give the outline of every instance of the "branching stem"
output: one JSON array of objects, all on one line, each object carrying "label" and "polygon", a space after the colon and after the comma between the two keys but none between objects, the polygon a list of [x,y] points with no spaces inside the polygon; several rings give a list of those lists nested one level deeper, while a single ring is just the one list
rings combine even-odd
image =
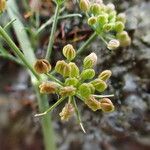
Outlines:
[{"label": "branching stem", "polygon": [[86,132],[83,126],[80,113],[79,111],[75,100],[73,96],[73,103],[75,110],[78,121],[79,125],[80,125],[82,130],[83,130],[84,133],[86,133]]},{"label": "branching stem", "polygon": [[12,49],[18,57],[18,59],[19,57],[21,61],[22,59],[22,61],[25,65],[33,74],[39,81],[40,78],[38,74],[37,74],[31,65],[27,60],[23,54],[13,41],[11,39],[9,36],[1,26],[0,27],[0,34],[7,43]]},{"label": "branching stem", "polygon": [[49,60],[51,55],[52,50],[54,42],[54,39],[55,35],[54,37],[56,30],[58,18],[59,13],[60,5],[57,4],[56,7],[54,18],[54,22],[53,23],[51,32],[48,45],[46,56],[46,59]]},{"label": "branching stem", "polygon": [[78,49],[77,54],[78,55],[83,52],[88,45],[97,37],[97,33],[95,31],[84,44]]},{"label": "branching stem", "polygon": [[47,114],[50,112],[57,106],[64,100],[65,100],[65,97],[61,97],[63,98],[60,98],[57,102],[44,112],[39,114],[36,114],[35,117],[39,117]]},{"label": "branching stem", "polygon": [[91,95],[97,98],[103,98],[114,97],[114,94],[110,94],[112,95]]}]

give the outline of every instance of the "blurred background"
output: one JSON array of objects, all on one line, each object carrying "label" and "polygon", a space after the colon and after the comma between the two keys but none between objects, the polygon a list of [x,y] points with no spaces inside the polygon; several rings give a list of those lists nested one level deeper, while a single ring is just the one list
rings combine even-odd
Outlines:
[{"label": "blurred background", "polygon": [[[143,150],[150,150],[150,18],[150,0],[105,0],[104,3],[113,2],[119,12],[125,12],[127,16],[127,22],[126,27],[132,40],[132,44],[130,47],[123,49],[119,49],[113,52],[108,51],[103,43],[98,39],[93,42],[76,60],[79,65],[81,64],[84,57],[92,51],[98,55],[98,63],[95,69],[97,74],[103,70],[108,69],[112,70],[113,74],[109,82],[109,86],[107,93],[113,93],[116,95],[112,100],[116,108],[116,110],[112,113],[102,113],[101,111],[93,112],[82,103],[78,102],[79,107],[82,115],[82,119],[87,133],[83,133],[77,123],[74,116],[68,123],[63,123],[60,121],[59,114],[63,105],[54,110],[52,114],[53,125],[55,130],[55,137],[57,144],[59,150]],[[43,145],[42,136],[39,119],[33,117],[38,110],[35,93],[33,91],[27,71],[14,62],[0,56],[0,150],[44,150]],[[21,1],[17,0],[23,19],[22,20],[26,28],[38,59],[44,57],[49,36],[50,26],[47,26],[37,37],[32,33],[36,32],[38,27],[52,16],[54,12],[54,6],[51,0],[42,0],[39,6],[36,0],[27,0]],[[54,66],[56,61],[62,58],[61,50],[64,45],[69,43],[74,45],[75,48],[79,47],[90,35],[92,31],[87,24],[84,16],[65,19],[59,21],[57,31],[55,37],[55,44],[53,49],[52,64]],[[75,0],[68,0],[65,5],[66,8],[62,15],[69,13],[81,13]],[[6,12],[1,16],[0,23],[1,25],[5,25],[9,20]],[[36,22],[31,10],[38,9],[40,22]],[[17,44],[17,41],[14,33],[12,27],[8,27],[8,32]],[[57,97],[51,96],[48,103],[52,104],[57,101]],[[11,49],[5,45],[5,48],[11,53],[12,53]],[[31,31],[28,30],[30,27]]]}]

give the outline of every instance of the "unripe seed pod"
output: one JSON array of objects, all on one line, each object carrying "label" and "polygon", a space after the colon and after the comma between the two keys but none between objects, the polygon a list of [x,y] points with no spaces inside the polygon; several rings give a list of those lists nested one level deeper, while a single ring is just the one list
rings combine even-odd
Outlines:
[{"label": "unripe seed pod", "polygon": [[116,35],[119,40],[123,40],[127,38],[128,37],[128,33],[126,31],[122,31],[122,32],[117,33],[117,35]]},{"label": "unripe seed pod", "polygon": [[80,0],[79,7],[80,5],[80,9],[84,12],[87,12],[89,10],[90,4],[89,0]]},{"label": "unripe seed pod", "polygon": [[63,59],[62,61],[58,61],[56,64],[55,69],[56,72],[60,74],[64,77],[68,77],[70,74],[70,68],[69,64],[67,64]]},{"label": "unripe seed pod", "polygon": [[90,88],[91,92],[91,94],[94,94],[95,90],[95,88],[91,83],[87,83],[89,88]]},{"label": "unripe seed pod", "polygon": [[39,61],[38,59],[34,65],[34,68],[37,73],[42,74],[43,73],[47,73],[51,70],[51,66],[49,62],[45,59],[39,59]]},{"label": "unripe seed pod", "polygon": [[60,115],[62,121],[67,121],[73,116],[74,112],[74,108],[72,104],[71,103],[67,103],[60,113],[59,115]]},{"label": "unripe seed pod", "polygon": [[95,53],[91,53],[91,54],[84,58],[83,65],[85,70],[86,69],[92,68],[96,65],[97,61],[97,55]]},{"label": "unripe seed pod", "polygon": [[105,9],[103,4],[101,4],[95,3],[91,5],[90,8],[90,12],[95,15],[97,15],[101,13],[103,10],[104,12],[104,8]]},{"label": "unripe seed pod", "polygon": [[4,11],[6,8],[6,0],[0,0],[0,13]]},{"label": "unripe seed pod", "polygon": [[58,60],[55,67],[55,71],[58,73],[61,73],[64,65],[65,65],[65,61],[63,60],[59,61]]},{"label": "unripe seed pod", "polygon": [[104,24],[108,23],[108,14],[102,14],[97,17],[97,21],[100,25],[104,25]]},{"label": "unripe seed pod", "polygon": [[123,40],[120,40],[120,46],[122,47],[126,47],[131,45],[131,38],[129,37]]},{"label": "unripe seed pod", "polygon": [[93,26],[95,23],[96,25],[97,19],[96,17],[91,17],[88,19],[88,24],[91,26]]},{"label": "unripe seed pod", "polygon": [[79,77],[79,71],[80,73],[79,69],[75,63],[70,62],[69,65],[70,69],[70,73],[69,76],[72,77],[77,77],[75,78]]},{"label": "unripe seed pod", "polygon": [[116,35],[118,40],[120,41],[120,46],[123,47],[129,46],[131,43],[131,39],[126,31],[123,31],[121,32]]},{"label": "unripe seed pod", "polygon": [[126,15],[124,13],[120,13],[119,15],[118,13],[116,20],[119,21],[121,21],[124,25],[126,22]]},{"label": "unripe seed pod", "polygon": [[40,84],[39,89],[40,87],[40,93],[47,94],[53,94],[57,92],[59,87],[60,86],[56,83],[54,82],[50,82],[46,81],[48,82],[42,82],[44,83]]},{"label": "unripe seed pod", "polygon": [[79,81],[77,80],[79,79],[73,78],[67,78],[65,81],[65,85],[67,86],[71,86],[71,85],[75,87],[76,87]]},{"label": "unripe seed pod", "polygon": [[85,98],[89,97],[92,92],[91,90],[91,86],[89,85],[87,84],[89,83],[84,83],[80,85],[78,89],[80,89],[78,91],[83,98]]},{"label": "unripe seed pod", "polygon": [[117,49],[120,45],[120,42],[118,40],[114,39],[110,40],[107,46],[108,49],[111,50]]},{"label": "unripe seed pod", "polygon": [[116,11],[112,11],[109,15],[108,19],[110,23],[115,23],[116,19]]},{"label": "unripe seed pod", "polygon": [[100,109],[101,109],[101,103],[94,98],[93,96],[88,96],[90,97],[86,98],[84,102],[88,107],[94,111],[96,111]]},{"label": "unripe seed pod", "polygon": [[76,51],[75,50],[71,44],[67,44],[69,45],[64,46],[63,50],[63,54],[67,59],[68,60],[70,61],[74,59],[76,55]]},{"label": "unripe seed pod", "polygon": [[102,71],[98,77],[100,79],[104,81],[107,81],[110,77],[112,74],[113,73],[109,70],[106,70]]},{"label": "unripe seed pod", "polygon": [[82,80],[92,79],[95,75],[95,73],[94,69],[85,69],[87,70],[83,70],[80,76]]},{"label": "unripe seed pod", "polygon": [[106,90],[107,86],[107,84],[102,80],[98,78],[98,79],[93,80],[95,81],[91,81],[91,85],[92,83],[93,85],[97,91],[102,92]]},{"label": "unripe seed pod", "polygon": [[103,27],[104,32],[109,32],[113,29],[114,25],[115,24],[109,23],[107,25],[106,23]]},{"label": "unripe seed pod", "polygon": [[109,13],[115,10],[115,5],[112,3],[110,3],[106,5],[106,12]]},{"label": "unripe seed pod", "polygon": [[117,21],[115,24],[115,27],[114,28],[116,32],[122,32],[124,30],[125,26],[121,21]]},{"label": "unripe seed pod", "polygon": [[104,98],[100,100],[100,102],[101,108],[103,112],[110,112],[114,111],[114,106],[110,99],[106,98]]},{"label": "unripe seed pod", "polygon": [[59,94],[63,97],[71,96],[75,95],[76,91],[76,88],[72,86],[65,86],[67,87],[62,87],[59,92]]}]

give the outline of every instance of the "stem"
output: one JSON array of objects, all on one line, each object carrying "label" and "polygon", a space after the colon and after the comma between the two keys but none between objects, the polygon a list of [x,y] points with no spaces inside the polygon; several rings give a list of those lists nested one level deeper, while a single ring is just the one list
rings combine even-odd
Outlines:
[{"label": "stem", "polygon": [[80,113],[79,111],[75,100],[73,96],[73,104],[75,108],[75,111],[77,116],[78,122],[81,127],[81,128],[85,134],[86,132],[83,126]]},{"label": "stem", "polygon": [[60,4],[59,6],[57,3],[54,17],[54,21],[52,27],[51,34],[49,40],[49,42],[46,55],[46,58],[48,61],[51,55],[52,49],[54,42],[54,37],[56,30],[57,23],[58,19],[59,11]]},{"label": "stem", "polygon": [[102,41],[107,45],[108,43],[104,38],[103,36],[99,36]]},{"label": "stem", "polygon": [[36,28],[38,28],[40,24],[40,16],[39,11],[38,9],[35,13],[35,18]]},{"label": "stem", "polygon": [[47,114],[51,111],[57,106],[64,100],[65,100],[65,97],[60,98],[54,105],[53,105],[48,109],[42,113],[38,114],[35,115],[35,117],[43,116]]},{"label": "stem", "polygon": [[36,60],[34,53],[34,49],[33,51],[30,41],[30,40],[26,32],[24,25],[24,24],[19,20],[23,18],[21,16],[20,14],[15,0],[8,0],[7,3],[7,11],[9,16],[11,20],[15,20],[16,18],[16,21],[12,24],[20,46],[26,58],[30,64],[34,64]]},{"label": "stem", "polygon": [[34,75],[38,80],[40,79],[39,75],[38,75],[28,61],[23,54],[16,45],[11,39],[9,36],[1,26],[0,27],[0,34],[7,43],[13,50],[15,53],[22,61],[25,65]]},{"label": "stem", "polygon": [[[49,25],[53,23],[53,17],[50,18],[50,19],[43,24],[41,26],[37,31],[36,35],[37,35],[45,28]],[[63,19],[74,17],[82,17],[82,15],[78,14],[67,14],[69,15],[60,16],[59,15],[58,20]]]},{"label": "stem", "polygon": [[52,75],[47,73],[46,75],[52,80],[60,84],[61,85],[62,85],[64,84]]},{"label": "stem", "polygon": [[95,31],[86,42],[78,49],[77,54],[78,55],[83,52],[88,45],[97,37],[97,33]]},{"label": "stem", "polygon": [[[45,149],[48,150],[56,150],[55,142],[55,138],[53,129],[50,115],[46,114],[48,115],[44,115],[41,119],[41,123],[43,132],[44,141]],[[34,85],[34,89],[35,89],[38,101],[39,108],[40,112],[42,112],[48,109],[49,107],[48,101],[47,100],[47,96],[45,95],[40,94],[39,91],[38,86],[36,85]]]},{"label": "stem", "polygon": [[5,25],[4,30],[8,30],[6,29],[8,28],[17,20],[15,19],[12,20]]},{"label": "stem", "polygon": [[110,94],[112,95],[91,95],[97,98],[105,98],[110,97],[114,97],[114,94]]},{"label": "stem", "polygon": [[15,57],[9,54],[0,54],[0,57],[3,57],[10,60],[15,62],[20,65],[25,65],[21,62]]},{"label": "stem", "polygon": [[3,47],[0,43],[0,57],[3,57],[10,60],[15,62],[20,65],[24,66],[24,64],[18,59],[12,55],[8,52],[7,51],[4,47],[3,49]]},{"label": "stem", "polygon": [[[34,52],[31,46],[30,40],[29,40],[23,24],[20,20],[21,17],[18,10],[15,0],[8,0],[7,3],[7,8],[9,15],[11,19],[11,20],[16,19],[16,20],[13,24],[14,29],[18,39],[19,43],[21,46],[26,58],[27,58],[31,65],[32,64],[34,63],[36,59],[34,53]],[[51,120],[50,115],[45,115],[41,120],[41,125],[43,130],[43,134],[45,147],[46,150],[56,150],[55,145],[54,130],[53,132],[52,124]],[[49,108],[49,106],[47,96],[42,95],[39,93],[38,84],[34,84],[37,83],[32,81],[36,81],[35,77],[30,73],[31,78],[33,86],[34,86],[38,100],[38,103],[40,111],[42,112]]]}]

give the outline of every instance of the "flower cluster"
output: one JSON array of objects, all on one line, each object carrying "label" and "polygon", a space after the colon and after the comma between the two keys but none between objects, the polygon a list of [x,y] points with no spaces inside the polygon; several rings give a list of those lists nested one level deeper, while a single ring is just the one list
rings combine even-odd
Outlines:
[{"label": "flower cluster", "polygon": [[[60,96],[60,100],[57,101],[55,106],[60,103],[61,103],[64,98],[64,100],[68,98],[68,100],[63,109],[60,113],[61,120],[65,121],[69,120],[72,115],[74,114],[75,110],[78,111],[78,109],[75,102],[76,102],[76,97],[84,102],[90,109],[94,111],[101,110],[105,112],[111,112],[114,110],[114,106],[111,101],[111,100],[107,98],[106,99],[107,95],[101,95],[101,93],[105,91],[107,87],[107,81],[110,77],[111,76],[111,72],[110,70],[106,70],[102,72],[95,78],[95,73],[94,69],[93,69],[97,62],[97,56],[94,52],[85,57],[83,61],[83,65],[82,70],[79,70],[78,66],[73,62],[72,61],[75,57],[76,56],[76,52],[72,45],[68,44],[63,49],[63,54],[67,60],[58,60],[55,66],[55,73],[56,73],[60,74],[63,78],[64,83],[60,81],[50,74],[47,73],[51,70],[51,66],[47,60],[43,59],[39,60],[35,63],[34,67],[37,73],[44,73],[54,81],[45,81],[40,84],[39,88],[41,93],[46,94],[57,94]],[[95,92],[100,93],[100,95],[96,95]],[[37,114],[38,117],[42,114]],[[47,113],[41,113],[43,114],[41,115],[45,114]],[[53,105],[52,108],[54,108]],[[52,110],[51,107],[50,110]]]},{"label": "flower cluster", "polygon": [[97,34],[100,35],[100,36],[105,43],[107,43],[107,48],[111,50],[118,48],[119,46],[124,47],[128,46],[131,44],[131,40],[128,34],[124,29],[125,29],[126,17],[124,13],[117,14],[114,4],[110,3],[106,5],[104,4],[102,0],[94,3],[91,3],[87,0],[80,0],[80,9],[84,12],[85,12],[88,18],[88,23]]}]

